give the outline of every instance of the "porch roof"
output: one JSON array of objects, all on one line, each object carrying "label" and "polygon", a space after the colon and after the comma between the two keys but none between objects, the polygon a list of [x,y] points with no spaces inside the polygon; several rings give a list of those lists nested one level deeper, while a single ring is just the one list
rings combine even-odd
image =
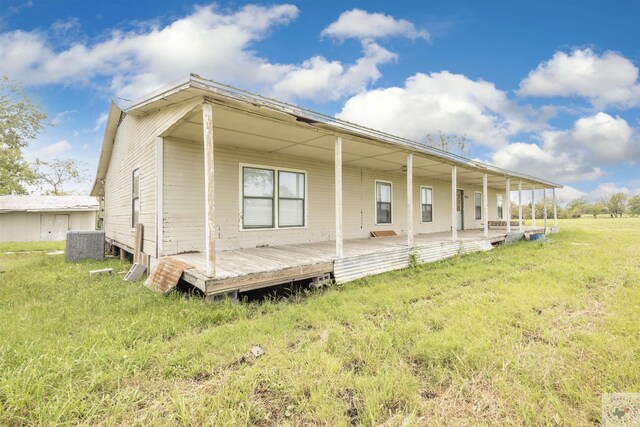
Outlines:
[{"label": "porch roof", "polygon": [[[435,161],[443,165],[456,165],[473,174],[487,173],[491,176],[499,177],[503,179],[512,178],[531,185],[538,185],[545,188],[561,188],[562,185],[532,176],[504,169],[437,149],[411,140],[341,120],[327,115],[255,94],[203,78],[194,73],[131,103],[123,113],[138,116],[179,103],[192,101],[198,98],[202,98],[217,105],[302,127],[327,135],[343,136],[355,141],[374,143],[395,150],[398,154],[411,152],[419,155],[427,160]],[[92,194],[97,195],[102,184],[100,180],[108,168],[110,149],[120,117],[120,109],[112,105],[102,150],[100,162]],[[428,165],[433,171],[434,164]],[[440,175],[446,175],[444,169]]]}]

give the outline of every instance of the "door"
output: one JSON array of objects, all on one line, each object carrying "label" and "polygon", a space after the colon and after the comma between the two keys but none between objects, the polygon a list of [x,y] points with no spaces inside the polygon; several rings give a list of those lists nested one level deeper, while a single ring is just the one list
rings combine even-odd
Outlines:
[{"label": "door", "polygon": [[456,201],[457,217],[457,230],[464,230],[464,190],[458,188],[457,193]]},{"label": "door", "polygon": [[52,214],[41,214],[41,241],[56,241],[65,240],[68,229],[69,219],[69,215],[60,214],[56,215]]}]

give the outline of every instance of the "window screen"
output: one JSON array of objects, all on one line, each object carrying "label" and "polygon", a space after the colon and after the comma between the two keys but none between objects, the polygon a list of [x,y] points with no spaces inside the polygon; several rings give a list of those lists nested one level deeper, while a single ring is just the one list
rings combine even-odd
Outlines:
[{"label": "window screen", "polygon": [[278,176],[279,185],[278,204],[278,222],[280,227],[287,227],[304,226],[304,220],[305,214],[304,210],[305,202],[305,174],[301,173],[284,171],[279,171]]},{"label": "window screen", "polygon": [[132,205],[131,227],[133,228],[140,220],[140,182],[139,169],[135,169],[132,173]]},{"label": "window screen", "polygon": [[242,217],[243,228],[274,228],[274,195],[275,191],[274,174],[274,170],[244,167],[243,170],[243,219]]},{"label": "window screen", "polygon": [[392,196],[391,194],[392,190],[391,183],[380,182],[376,182],[376,224],[392,224]]},{"label": "window screen", "polygon": [[426,187],[421,187],[421,206],[422,222],[433,222],[433,213],[432,192],[432,188]]}]

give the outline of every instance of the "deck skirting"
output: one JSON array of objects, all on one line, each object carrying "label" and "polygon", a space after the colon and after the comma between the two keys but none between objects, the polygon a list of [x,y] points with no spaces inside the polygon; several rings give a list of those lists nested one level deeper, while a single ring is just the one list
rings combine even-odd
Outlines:
[{"label": "deck skirting", "polygon": [[489,239],[480,239],[476,240],[466,240],[432,242],[412,247],[396,248],[373,253],[341,258],[334,261],[334,276],[336,283],[340,284],[368,276],[401,269],[407,268],[412,264],[412,255],[418,264],[438,261],[458,255],[491,250],[493,247]]}]

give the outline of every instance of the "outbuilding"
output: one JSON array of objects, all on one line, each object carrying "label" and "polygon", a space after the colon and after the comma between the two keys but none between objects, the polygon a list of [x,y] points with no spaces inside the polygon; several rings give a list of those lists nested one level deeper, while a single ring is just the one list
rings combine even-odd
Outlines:
[{"label": "outbuilding", "polygon": [[96,198],[88,196],[22,196],[10,195],[8,196],[0,196],[0,242],[37,241],[61,241],[66,239],[67,230],[95,230],[99,203]]}]

